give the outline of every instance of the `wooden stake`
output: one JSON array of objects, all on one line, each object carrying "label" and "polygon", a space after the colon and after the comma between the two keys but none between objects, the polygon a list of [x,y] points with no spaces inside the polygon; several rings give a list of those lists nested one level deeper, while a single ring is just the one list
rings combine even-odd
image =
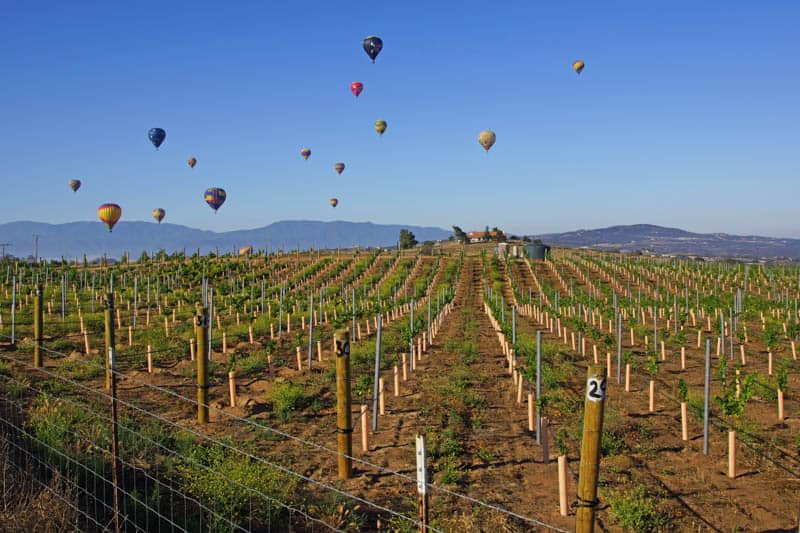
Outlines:
[{"label": "wooden stake", "polygon": [[350,342],[348,329],[335,332],[334,341],[336,361],[337,411],[337,425],[338,471],[339,479],[348,479],[352,477],[352,437],[350,355]]},{"label": "wooden stake", "polygon": [[736,478],[736,431],[728,431],[728,445],[729,449],[728,458],[728,478]]},{"label": "wooden stake", "polygon": [[579,504],[576,516],[576,533],[592,533],[594,529],[594,524],[597,490],[597,483],[599,475],[600,443],[602,432],[604,405],[606,394],[606,376],[603,367],[596,365],[590,365],[587,372],[587,387],[586,391],[583,432],[581,448],[578,493],[578,500]]},{"label": "wooden stake", "polygon": [[147,369],[148,373],[152,373],[152,346],[148,344],[146,349],[147,355],[146,354],[147,361]]}]

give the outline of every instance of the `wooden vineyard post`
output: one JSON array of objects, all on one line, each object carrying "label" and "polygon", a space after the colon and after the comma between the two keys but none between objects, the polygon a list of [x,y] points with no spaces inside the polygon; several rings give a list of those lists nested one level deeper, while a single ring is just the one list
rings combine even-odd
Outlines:
[{"label": "wooden vineyard post", "polygon": [[680,403],[681,415],[681,419],[682,441],[688,441],[688,426],[687,405],[686,401]]},{"label": "wooden vineyard post", "polygon": [[597,484],[599,472],[600,448],[606,392],[606,379],[605,370],[602,366],[590,365],[587,374],[587,384],[583,431],[580,460],[578,492],[578,506],[576,520],[576,533],[592,533],[594,529],[595,509],[597,505]]},{"label": "wooden vineyard post", "polygon": [[208,391],[207,378],[208,344],[208,308],[203,308],[201,315],[197,317],[196,338],[197,355],[196,359],[197,371],[197,383],[198,423],[208,423],[208,410],[207,395]]},{"label": "wooden vineyard post", "polygon": [[339,330],[334,335],[334,343],[336,358],[337,423],[338,469],[339,478],[348,479],[352,477],[352,426],[351,403],[350,368],[350,336],[348,330]]},{"label": "wooden vineyard post", "polygon": [[422,533],[426,533],[428,529],[429,510],[428,505],[427,478],[425,438],[424,435],[416,435],[416,464],[418,497],[418,506],[419,514],[418,518],[419,526],[418,532]]},{"label": "wooden vineyard post", "polygon": [[34,298],[34,359],[34,367],[38,368],[42,366],[41,348],[42,340],[43,319],[42,306],[42,291],[41,286],[37,286]]}]

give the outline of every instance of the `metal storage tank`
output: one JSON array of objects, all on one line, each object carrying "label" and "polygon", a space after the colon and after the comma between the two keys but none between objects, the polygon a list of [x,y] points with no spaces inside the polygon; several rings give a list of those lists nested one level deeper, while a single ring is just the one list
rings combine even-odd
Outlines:
[{"label": "metal storage tank", "polygon": [[525,245],[525,249],[527,254],[530,259],[544,260],[546,255],[550,253],[550,246],[544,244],[539,242],[540,243],[533,243]]}]

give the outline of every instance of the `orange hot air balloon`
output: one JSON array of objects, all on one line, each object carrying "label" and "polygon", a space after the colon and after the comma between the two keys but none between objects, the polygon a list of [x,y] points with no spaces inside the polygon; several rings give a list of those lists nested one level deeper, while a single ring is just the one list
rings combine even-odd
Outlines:
[{"label": "orange hot air balloon", "polygon": [[187,159],[187,164],[191,167],[189,168],[194,168],[197,162],[197,159],[194,157],[190,157],[188,158]]},{"label": "orange hot air balloon", "polygon": [[361,82],[356,81],[351,83],[350,88],[351,92],[353,93],[356,98],[360,95],[363,90],[364,86]]},{"label": "orange hot air balloon", "polygon": [[98,209],[98,218],[106,225],[110,232],[121,217],[122,212],[121,208],[118,204],[110,203],[102,204]]},{"label": "orange hot air balloon", "polygon": [[152,214],[155,220],[160,224],[163,219],[164,219],[165,215],[166,214],[164,209],[160,208],[157,208],[153,210]]},{"label": "orange hot air balloon", "polygon": [[336,198],[331,198],[329,201],[330,205],[334,208],[338,205],[338,199]]},{"label": "orange hot air balloon", "polygon": [[335,171],[339,174],[343,174],[342,173],[345,168],[345,164],[341,162],[339,162],[334,165],[334,167]]}]

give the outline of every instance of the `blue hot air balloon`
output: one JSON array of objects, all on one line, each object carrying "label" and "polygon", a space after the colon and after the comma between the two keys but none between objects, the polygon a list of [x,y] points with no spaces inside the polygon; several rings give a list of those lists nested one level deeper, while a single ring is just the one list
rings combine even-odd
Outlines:
[{"label": "blue hot air balloon", "polygon": [[222,206],[226,199],[226,193],[224,189],[218,188],[207,188],[204,195],[205,200],[212,209],[216,212],[218,208]]},{"label": "blue hot air balloon", "polygon": [[148,135],[149,139],[157,150],[165,140],[166,134],[165,130],[161,128],[153,128],[149,130]]}]

